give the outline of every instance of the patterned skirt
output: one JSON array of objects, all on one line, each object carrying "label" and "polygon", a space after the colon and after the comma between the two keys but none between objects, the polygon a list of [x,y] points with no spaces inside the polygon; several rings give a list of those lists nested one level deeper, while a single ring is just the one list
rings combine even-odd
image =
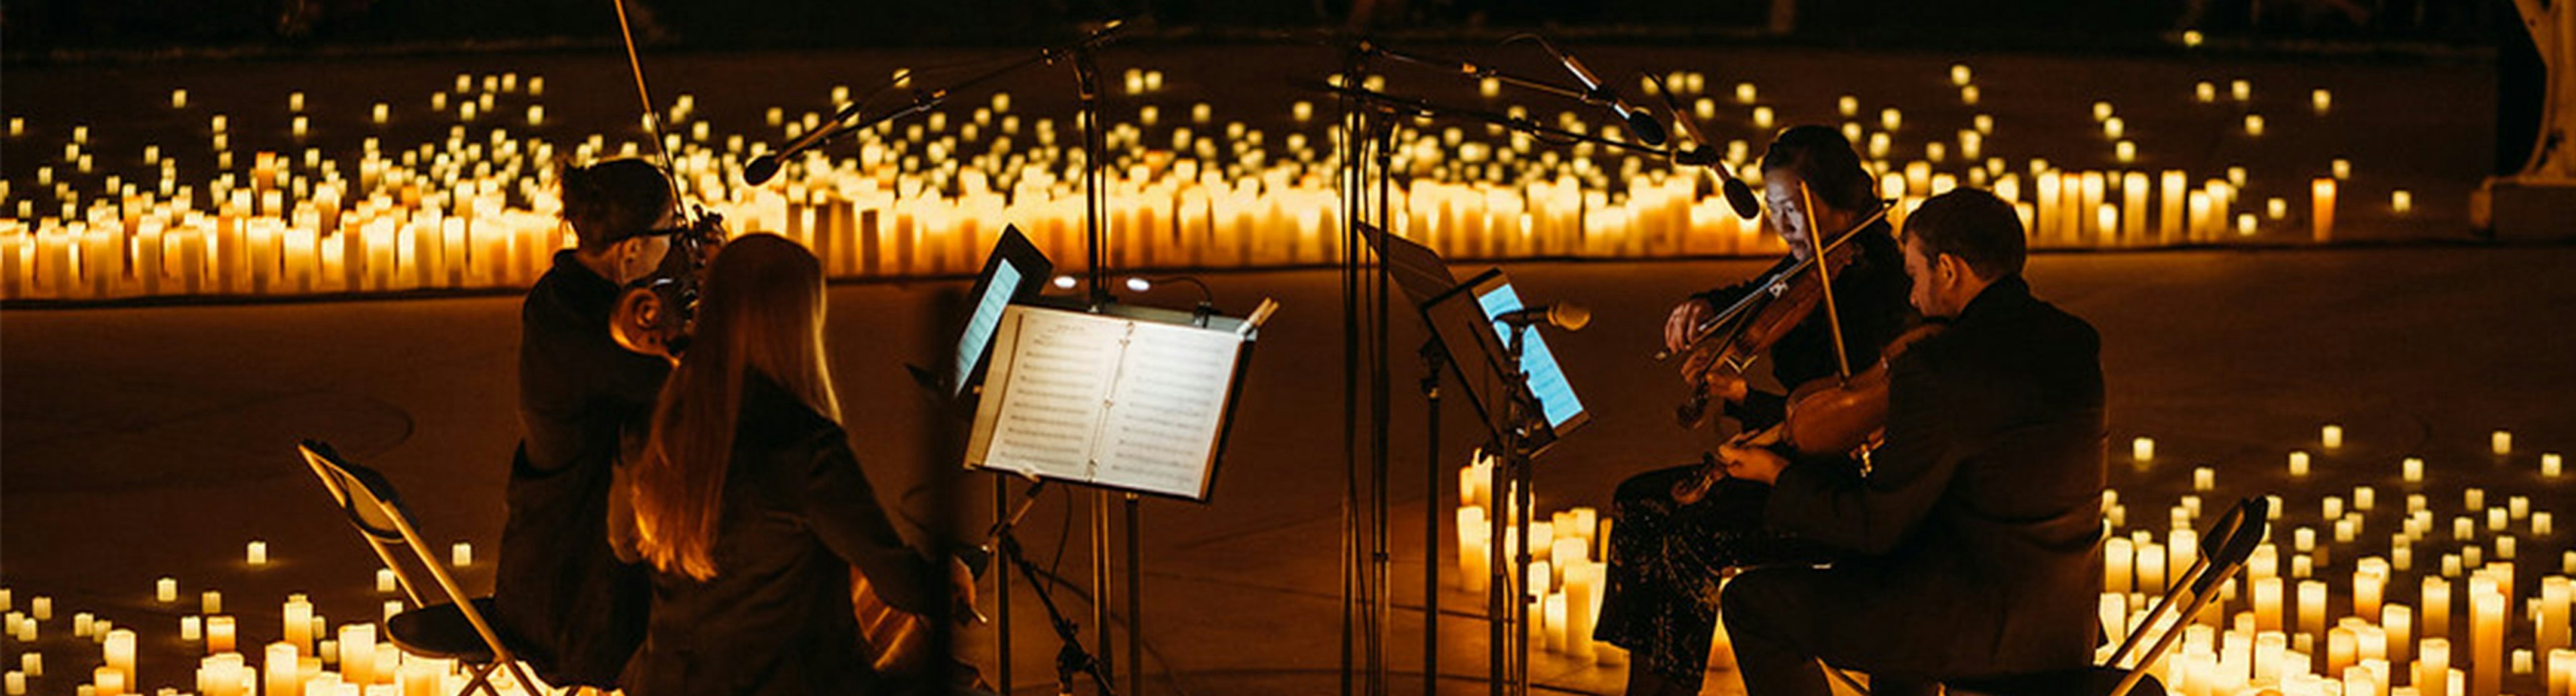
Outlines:
[{"label": "patterned skirt", "polygon": [[1647,472],[1624,481],[1615,493],[1606,589],[1595,637],[1631,651],[1633,669],[1647,669],[1674,685],[1695,690],[1701,685],[1718,616],[1720,583],[1723,571],[1738,566],[1825,558],[1818,545],[1764,529],[1762,522],[1769,486],[1735,479],[1720,479],[1701,500],[1682,506],[1671,497],[1672,486],[1698,468],[1693,464]]}]

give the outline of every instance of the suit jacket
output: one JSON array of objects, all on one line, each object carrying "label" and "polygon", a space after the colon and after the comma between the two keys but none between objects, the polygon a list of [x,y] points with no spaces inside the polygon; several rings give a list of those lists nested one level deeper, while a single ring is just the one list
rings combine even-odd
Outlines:
[{"label": "suit jacket", "polygon": [[[772,381],[755,374],[747,379],[736,439],[726,475],[713,559],[718,575],[704,582],[673,572],[653,571],[653,609],[648,636],[621,679],[627,692],[636,696],[750,694],[843,694],[869,692],[882,682],[869,666],[853,610],[851,568],[858,567],[888,604],[915,614],[935,616],[946,590],[933,564],[909,548],[889,520],[839,425],[810,409]],[[611,515],[612,543],[630,560],[635,554],[632,515]],[[621,484],[615,509],[624,512],[629,490]]]},{"label": "suit jacket", "polygon": [[641,429],[669,369],[667,361],[623,350],[609,335],[609,315],[621,288],[578,263],[571,251],[562,251],[523,302],[519,373],[521,418],[526,435],[514,459],[506,490],[507,510],[495,579],[495,600],[501,624],[520,653],[551,684],[615,688],[617,675],[642,639],[649,602],[648,586],[641,567],[617,562],[606,541],[606,498],[622,432]]},{"label": "suit jacket", "polygon": [[1919,342],[1891,365],[1891,409],[1884,443],[1865,479],[1826,464],[1794,463],[1779,476],[1765,512],[1769,525],[1862,554],[1829,570],[1823,584],[1849,588],[1865,614],[1887,618],[1863,629],[1917,634],[1877,664],[1855,666],[1898,674],[1953,678],[2085,666],[2095,643],[2106,438],[2098,336],[2089,324],[2033,297],[2018,275],[1989,285],[1942,333]]}]

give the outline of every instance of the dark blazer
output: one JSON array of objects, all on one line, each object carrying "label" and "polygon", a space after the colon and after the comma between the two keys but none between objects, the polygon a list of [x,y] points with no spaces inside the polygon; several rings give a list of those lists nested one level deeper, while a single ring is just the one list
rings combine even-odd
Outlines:
[{"label": "dark blazer", "polygon": [[494,584],[499,621],[523,657],[551,684],[615,688],[617,675],[642,639],[649,596],[642,568],[617,562],[606,540],[606,498],[622,432],[641,429],[669,369],[667,361],[623,350],[609,335],[609,315],[621,288],[580,264],[570,251],[562,251],[523,301],[519,363],[520,415],[526,435],[513,462],[505,495],[507,511]]},{"label": "dark blazer", "polygon": [[[1901,254],[1887,224],[1881,222],[1857,231],[1851,243],[1859,245],[1861,256],[1834,277],[1834,291],[1852,369],[1857,372],[1877,360],[1885,346],[1917,318],[1906,298],[1909,286]],[[1773,378],[1789,389],[1816,379],[1834,376],[1838,372],[1827,312],[1820,306],[1771,347],[1768,356]],[[1750,431],[1768,427],[1783,420],[1786,395],[1750,388],[1744,402],[1727,404],[1724,412]],[[1785,258],[1753,279],[1697,294],[1721,311],[1757,288],[1757,284],[1797,262],[1794,256]]]},{"label": "dark blazer", "polygon": [[2035,298],[2017,275],[1991,284],[1940,334],[1919,342],[1892,364],[1891,411],[1884,441],[1865,480],[1833,466],[1795,462],[1778,477],[1765,514],[1774,527],[1864,554],[1829,570],[1823,584],[1848,588],[1864,614],[1886,617],[1865,630],[1921,634],[1878,664],[1853,666],[1911,675],[1962,677],[2089,665],[2097,630],[2093,616],[2103,568],[2099,560],[2106,434],[2098,335],[2088,323]]},{"label": "dark blazer", "polygon": [[[718,533],[713,552],[717,575],[704,583],[674,572],[653,571],[653,611],[647,639],[623,675],[626,692],[637,696],[751,694],[846,694],[871,692],[880,682],[866,658],[853,609],[851,567],[861,570],[887,604],[920,615],[935,615],[946,590],[928,559],[908,548],[884,512],[841,427],[807,407],[774,382],[756,374],[747,378],[740,420],[724,487]],[[611,518],[613,544],[629,559],[635,558],[632,515]],[[621,484],[619,511],[629,494]]]}]

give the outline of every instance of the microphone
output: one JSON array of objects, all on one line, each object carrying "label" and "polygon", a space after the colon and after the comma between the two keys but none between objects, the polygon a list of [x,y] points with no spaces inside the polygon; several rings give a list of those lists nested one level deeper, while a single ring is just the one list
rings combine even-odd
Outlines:
[{"label": "microphone", "polygon": [[1627,125],[1632,134],[1642,143],[1649,146],[1661,146],[1667,141],[1667,134],[1663,126],[1647,111],[1631,105],[1616,90],[1604,85],[1579,59],[1558,49],[1542,39],[1539,44],[1560,61],[1584,86],[1589,93],[1587,99],[1606,103]]},{"label": "microphone", "polygon": [[1507,312],[1493,317],[1495,321],[1517,326],[1530,326],[1542,323],[1552,325],[1569,332],[1579,331],[1587,326],[1591,317],[1588,309],[1578,304],[1567,302],[1560,302]]},{"label": "microphone", "polygon": [[747,163],[744,168],[744,179],[747,185],[758,186],[763,184],[775,175],[781,167],[781,162],[778,156],[774,154],[763,154]]}]

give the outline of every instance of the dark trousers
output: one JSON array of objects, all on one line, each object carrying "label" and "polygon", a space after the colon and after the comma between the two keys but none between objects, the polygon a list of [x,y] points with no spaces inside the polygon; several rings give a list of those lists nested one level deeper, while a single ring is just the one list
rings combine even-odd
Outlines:
[{"label": "dark trousers", "polygon": [[1632,651],[1632,670],[1647,670],[1675,687],[1696,692],[1702,682],[1718,617],[1720,580],[1727,569],[1751,564],[1822,557],[1815,545],[1764,530],[1761,522],[1770,487],[1733,479],[1719,480],[1702,499],[1686,506],[1674,502],[1670,489],[1697,469],[1695,464],[1649,471],[1623,481],[1614,495],[1606,589],[1595,638]]},{"label": "dark trousers", "polygon": [[[1875,656],[1886,655],[1894,642],[1932,639],[1920,629],[1885,623],[1887,617],[1873,618],[1866,609],[1856,609],[1851,594],[1860,590],[1835,572],[1798,568],[1774,568],[1743,573],[1729,584],[1722,604],[1737,663],[1749,696],[1830,696],[1832,691],[1818,660],[1838,666],[1866,668]],[[1869,683],[1871,696],[1931,696],[1939,692],[1935,681],[1910,676],[1874,673]]]}]

